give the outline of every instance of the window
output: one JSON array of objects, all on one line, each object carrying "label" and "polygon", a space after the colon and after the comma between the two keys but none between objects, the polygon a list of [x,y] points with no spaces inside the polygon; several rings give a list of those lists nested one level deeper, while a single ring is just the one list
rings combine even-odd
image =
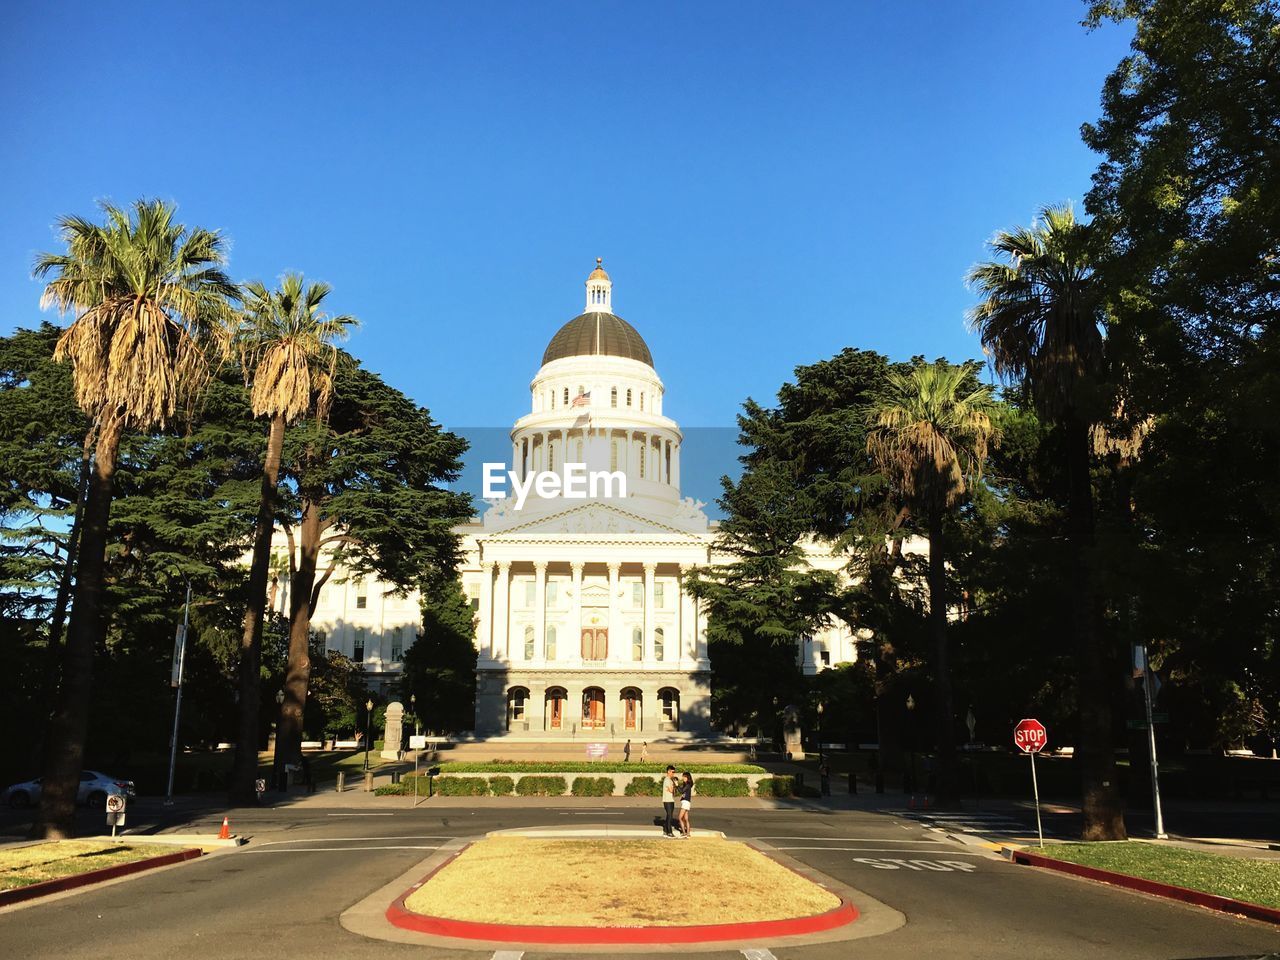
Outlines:
[{"label": "window", "polygon": [[546,600],[547,606],[554,606],[558,600],[558,581],[554,579],[548,579],[546,585]]},{"label": "window", "polygon": [[556,659],[556,650],[557,632],[555,626],[549,626],[546,628],[545,651],[545,658],[551,662]]},{"label": "window", "polygon": [[678,723],[679,705],[679,694],[675,689],[665,688],[659,692],[662,720],[671,723]]},{"label": "window", "polygon": [[367,599],[366,588],[362,580],[355,583],[356,596],[355,601],[356,609],[367,609]]},{"label": "window", "polygon": [[661,661],[665,660],[665,636],[663,628],[659,627],[654,630],[654,656],[656,660]]},{"label": "window", "polygon": [[643,637],[641,628],[635,626],[632,633],[632,657],[634,661],[639,661],[643,660],[644,653],[643,644]]},{"label": "window", "polygon": [[655,608],[665,608],[665,584],[661,581],[657,581],[654,586],[655,594]]},{"label": "window", "polygon": [[479,597],[471,597],[470,600],[470,606],[473,613],[478,613],[480,602]]},{"label": "window", "polygon": [[362,627],[355,630],[352,659],[357,663],[363,663],[365,658],[365,651],[368,629]]},{"label": "window", "polygon": [[632,604],[636,607],[643,607],[644,603],[644,585],[642,581],[637,580],[632,583]]},{"label": "window", "polygon": [[535,602],[535,589],[536,585],[534,580],[529,579],[524,581],[524,605],[527,607],[533,607]]},{"label": "window", "polygon": [[554,471],[555,467],[555,446],[554,442],[548,441],[548,470]]},{"label": "window", "polygon": [[647,445],[647,441],[641,441],[639,448],[640,452],[639,461],[639,478],[644,479],[646,475]]},{"label": "window", "polygon": [[548,391],[550,402],[550,409],[555,409],[555,391],[553,390]]},{"label": "window", "polygon": [[534,628],[531,626],[526,626],[524,630],[524,660],[529,661],[534,660]]},{"label": "window", "polygon": [[821,662],[824,667],[830,667],[830,653],[827,651],[820,651],[820,658]]},{"label": "window", "polygon": [[611,388],[610,399],[610,403],[611,407],[616,408],[618,405],[618,392],[616,386]]},{"label": "window", "polygon": [[391,647],[390,656],[391,662],[400,662],[403,658],[403,652],[405,639],[412,627],[404,627],[400,630],[393,633]]},{"label": "window", "polygon": [[645,396],[644,392],[641,392],[639,398],[639,407],[640,411],[644,411],[645,401]]},{"label": "window", "polygon": [[508,691],[508,708],[509,722],[523,722],[526,717],[527,700],[529,695],[527,689],[520,687],[515,687]]},{"label": "window", "polygon": [[619,443],[616,439],[611,441],[610,448],[610,470],[615,472],[618,468],[619,454]]},{"label": "window", "polygon": [[563,390],[563,401],[566,406],[570,403],[569,388],[565,387]]},{"label": "window", "polygon": [[632,406],[632,391],[630,387],[626,391],[626,406]]}]

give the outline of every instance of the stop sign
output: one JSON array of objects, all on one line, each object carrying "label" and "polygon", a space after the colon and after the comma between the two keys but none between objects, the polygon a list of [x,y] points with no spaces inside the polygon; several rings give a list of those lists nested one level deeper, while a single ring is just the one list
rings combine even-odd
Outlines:
[{"label": "stop sign", "polygon": [[1016,726],[1014,732],[1014,741],[1016,746],[1025,753],[1039,753],[1047,744],[1047,730],[1041,722],[1035,719],[1028,718],[1020,721]]}]

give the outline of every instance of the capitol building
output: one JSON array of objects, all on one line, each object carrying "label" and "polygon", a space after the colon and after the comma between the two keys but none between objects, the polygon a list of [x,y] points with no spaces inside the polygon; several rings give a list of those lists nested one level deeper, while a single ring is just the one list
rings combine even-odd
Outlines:
[{"label": "capitol building", "polygon": [[[584,310],[552,335],[530,384],[530,408],[512,427],[510,463],[502,465],[507,495],[486,500],[483,514],[456,529],[462,546],[461,584],[473,607],[478,654],[475,735],[549,739],[578,737],[699,738],[710,736],[711,665],[707,652],[707,610],[685,591],[694,571],[726,561],[715,550],[716,530],[700,503],[681,494],[682,429],[666,412],[668,396],[649,347],[637,329],[613,312],[612,281],[598,260],[586,283]],[[329,645],[362,663],[372,682],[393,692],[404,652],[422,623],[416,593],[400,599],[374,581],[343,581],[337,576],[323,590],[312,622]],[[856,658],[854,636],[838,621],[797,646],[798,665],[808,674]],[[573,472],[572,464],[622,481],[589,497],[573,498],[533,480]],[[842,560],[815,546],[809,553],[812,564],[838,570]],[[528,494],[520,501],[515,486]]]}]

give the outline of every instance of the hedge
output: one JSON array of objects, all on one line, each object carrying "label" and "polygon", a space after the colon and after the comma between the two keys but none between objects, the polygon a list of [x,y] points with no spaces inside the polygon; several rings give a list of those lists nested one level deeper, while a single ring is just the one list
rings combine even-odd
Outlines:
[{"label": "hedge", "polygon": [[742,797],[750,795],[749,783],[745,777],[739,777],[728,779],[713,779],[705,778],[699,779],[695,777],[695,788],[697,796],[710,797]]},{"label": "hedge", "polygon": [[486,796],[489,792],[489,785],[487,779],[480,777],[440,777],[435,779],[434,786],[434,793],[445,796]]},{"label": "hedge", "polygon": [[567,787],[565,779],[560,776],[523,776],[516,784],[516,794],[523,796],[560,796],[565,794]]},{"label": "hedge", "polygon": [[417,786],[417,793],[421,796],[426,796],[428,791],[425,774],[405,774],[398,784],[386,784],[376,787],[374,791],[375,795],[412,795],[414,791],[414,779],[416,778],[420,781]]},{"label": "hedge", "polygon": [[[665,772],[666,762],[652,761],[648,762],[592,761],[495,761],[486,762],[446,761],[438,764],[442,773],[510,773],[580,773],[589,774],[612,773],[661,774]],[[687,769],[695,775],[700,773],[733,774],[761,774],[766,772],[764,768],[753,764],[728,763],[716,764],[704,764],[680,765],[680,771]]]},{"label": "hedge", "polygon": [[758,796],[790,797],[794,795],[794,777],[789,775],[784,775],[761,779],[758,783],[756,790]]},{"label": "hedge", "polygon": [[634,777],[625,786],[623,795],[653,797],[660,796],[662,791],[661,784],[655,777]]},{"label": "hedge", "polygon": [[614,790],[615,785],[612,777],[577,777],[572,781],[571,792],[575,796],[588,796],[592,797],[611,796]]},{"label": "hedge", "polygon": [[511,776],[494,776],[489,779],[489,787],[490,793],[494,796],[506,796],[511,795],[514,791],[515,782]]}]

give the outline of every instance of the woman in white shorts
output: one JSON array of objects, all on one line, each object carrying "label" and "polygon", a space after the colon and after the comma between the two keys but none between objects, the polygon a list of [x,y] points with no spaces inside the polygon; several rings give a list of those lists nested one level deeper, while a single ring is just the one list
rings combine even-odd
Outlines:
[{"label": "woman in white shorts", "polygon": [[690,838],[690,827],[689,818],[694,790],[694,782],[690,772],[685,771],[682,778],[680,809],[678,822],[682,838]]}]

